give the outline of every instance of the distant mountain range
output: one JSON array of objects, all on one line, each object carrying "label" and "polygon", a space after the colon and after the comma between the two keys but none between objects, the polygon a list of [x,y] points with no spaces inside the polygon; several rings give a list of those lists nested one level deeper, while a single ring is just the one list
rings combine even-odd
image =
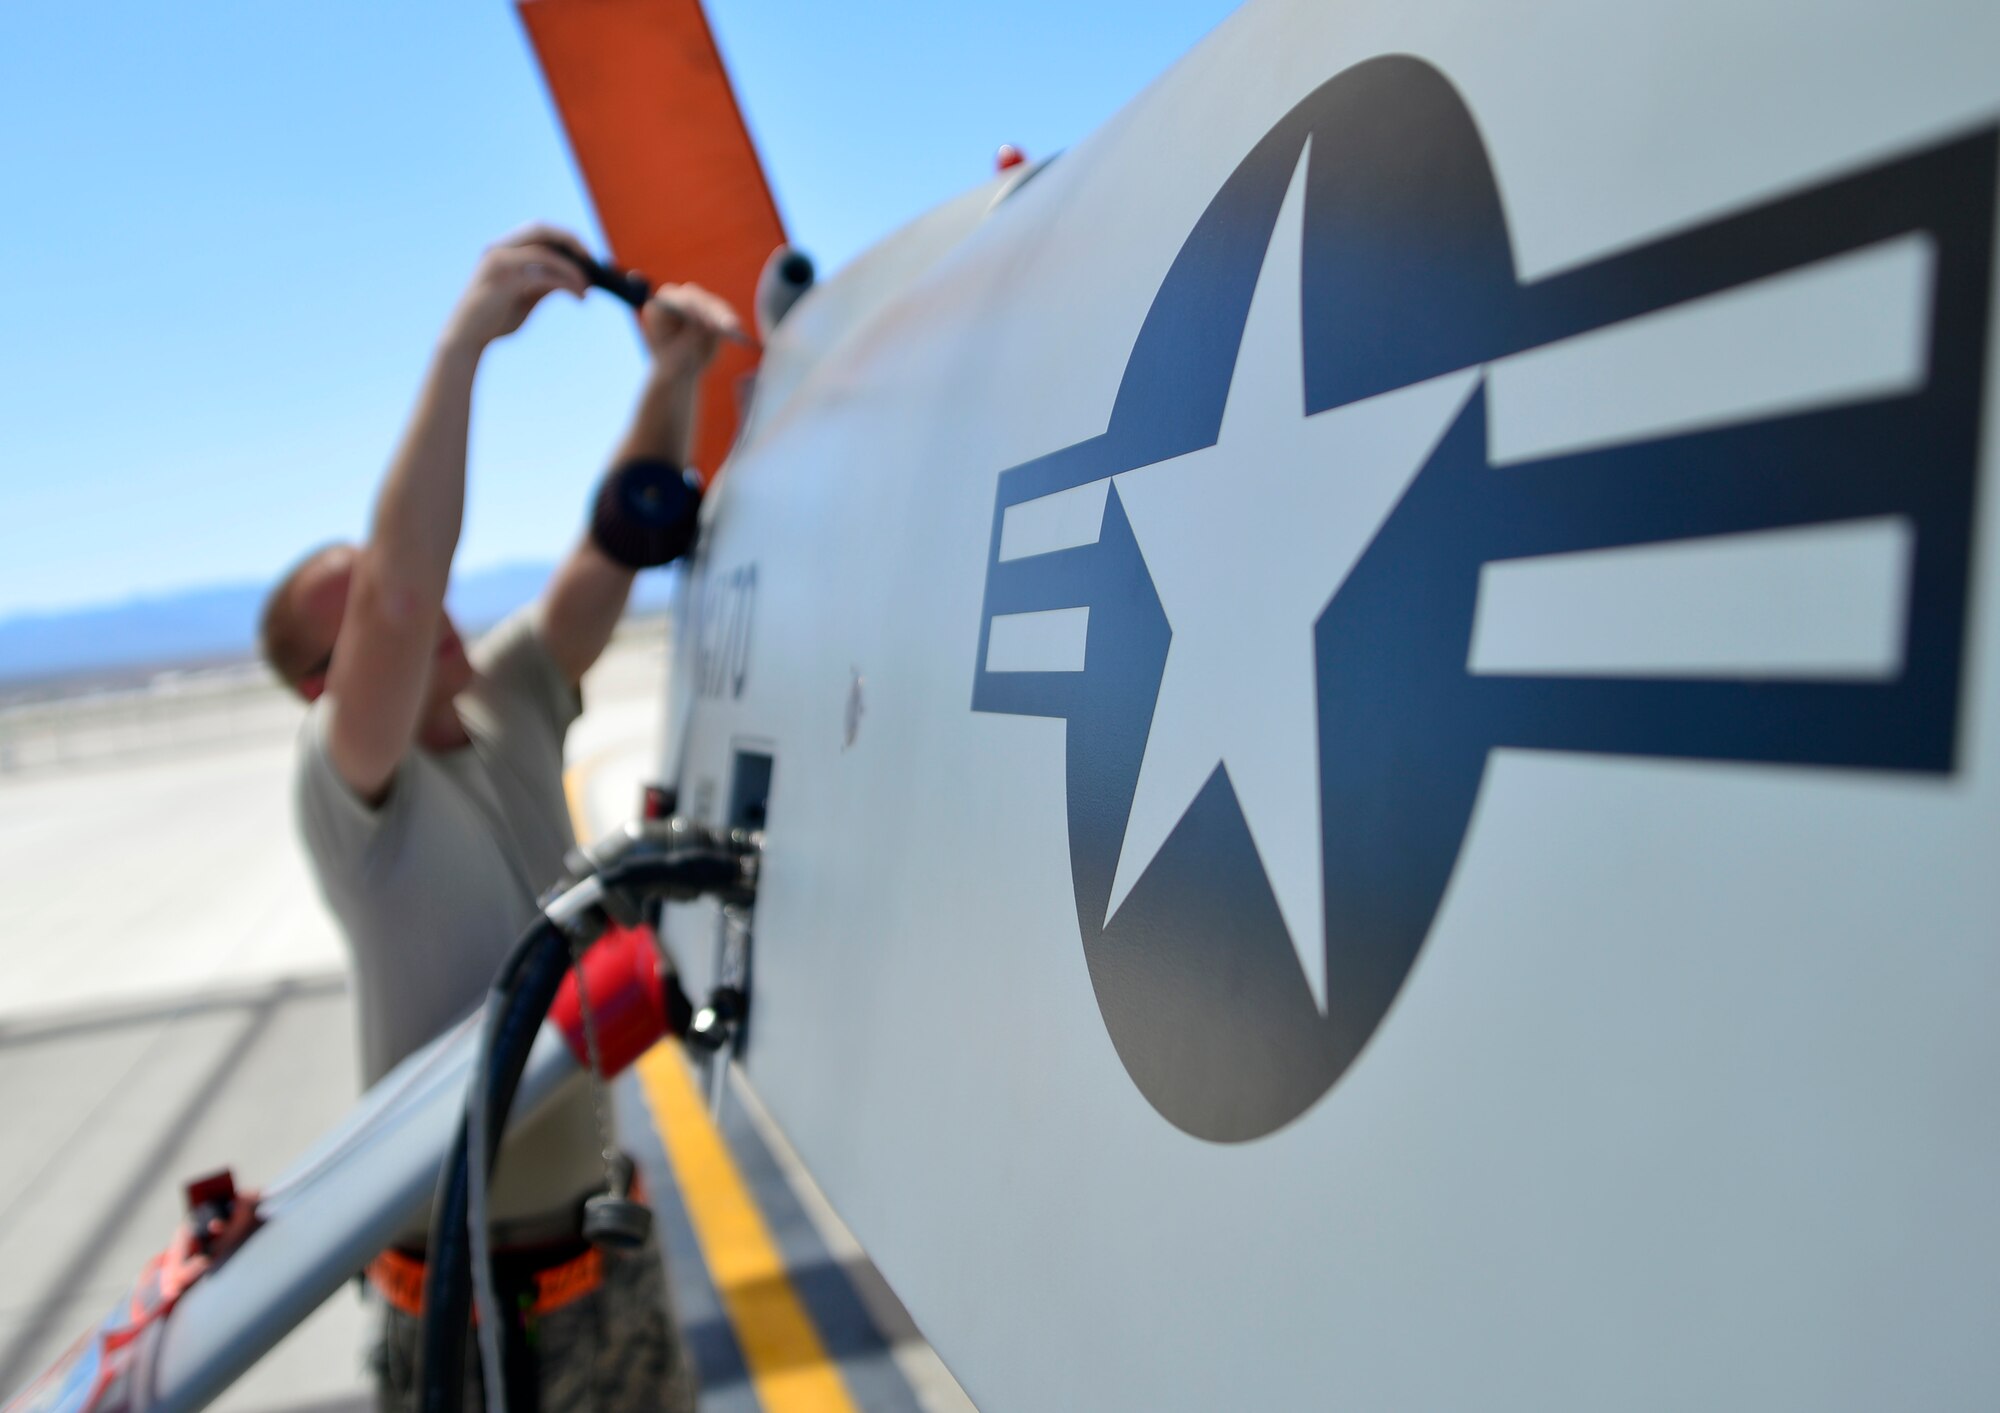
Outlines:
[{"label": "distant mountain range", "polygon": [[[0,686],[17,686],[78,676],[128,676],[136,672],[244,659],[254,655],[256,622],[270,584],[262,582],[201,588],[92,607],[0,619]],[[449,598],[450,611],[463,629],[476,632],[536,597],[554,569],[550,564],[512,563],[462,575],[455,580]],[[679,575],[652,573],[641,576],[632,607],[638,611],[658,611],[670,606]]]}]

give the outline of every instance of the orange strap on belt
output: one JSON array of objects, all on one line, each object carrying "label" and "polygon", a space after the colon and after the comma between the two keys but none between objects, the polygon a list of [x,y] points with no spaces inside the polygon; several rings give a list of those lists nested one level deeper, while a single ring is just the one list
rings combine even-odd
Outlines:
[{"label": "orange strap on belt", "polygon": [[[594,1246],[576,1257],[534,1273],[536,1300],[527,1313],[532,1317],[541,1317],[598,1289],[603,1284],[603,1256]],[[426,1264],[423,1260],[392,1248],[385,1251],[367,1266],[367,1278],[389,1305],[414,1318],[422,1315]]]}]

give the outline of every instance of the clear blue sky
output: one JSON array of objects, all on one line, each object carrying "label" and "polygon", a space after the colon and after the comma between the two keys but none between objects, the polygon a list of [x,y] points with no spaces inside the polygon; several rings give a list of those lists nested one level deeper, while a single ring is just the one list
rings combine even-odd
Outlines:
[{"label": "clear blue sky", "polygon": [[[0,5],[0,541],[0,616],[271,575],[313,542],[357,533],[435,330],[485,241],[533,216],[575,225],[601,244],[525,40],[507,0],[383,0],[312,4],[68,0]],[[711,0],[708,8],[793,236],[830,270],[914,214],[985,177],[1002,140],[1041,156],[1085,136],[1234,8],[1233,0],[1020,0],[992,5]],[[555,301],[487,361],[476,417],[463,567],[556,555],[579,521],[587,488],[617,431],[638,372],[638,346],[617,307],[600,297],[577,306]]]}]

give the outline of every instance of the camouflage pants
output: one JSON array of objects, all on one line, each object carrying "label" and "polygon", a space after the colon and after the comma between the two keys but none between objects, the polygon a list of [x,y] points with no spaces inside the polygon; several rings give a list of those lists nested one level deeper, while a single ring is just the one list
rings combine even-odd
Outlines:
[{"label": "camouflage pants", "polygon": [[[626,1254],[605,1253],[603,1283],[597,1290],[532,1320],[526,1333],[535,1363],[541,1413],[694,1413],[696,1380],[686,1358],[668,1298],[661,1253],[651,1238],[642,1250]],[[380,1413],[414,1413],[417,1400],[416,1377],[422,1322],[396,1309],[384,1306],[381,1341],[371,1356]],[[465,1409],[483,1408],[476,1342],[468,1338]]]}]

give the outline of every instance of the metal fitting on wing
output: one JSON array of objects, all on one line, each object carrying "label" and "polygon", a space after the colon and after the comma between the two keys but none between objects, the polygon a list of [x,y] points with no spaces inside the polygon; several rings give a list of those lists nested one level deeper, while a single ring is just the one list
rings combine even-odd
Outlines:
[{"label": "metal fitting on wing", "polygon": [[784,245],[775,250],[766,262],[757,283],[754,299],[754,311],[760,337],[768,339],[772,331],[803,295],[813,286],[816,276],[814,264],[806,254],[789,245]]},{"label": "metal fitting on wing", "polygon": [[[564,925],[586,907],[597,909],[622,926],[637,926],[645,920],[652,904],[663,901],[686,902],[710,896],[727,905],[745,907],[754,901],[763,832],[744,828],[715,828],[678,815],[663,819],[631,821],[586,848],[573,849],[566,859],[567,881],[544,900],[550,915]],[[558,907],[562,900],[575,897],[570,906]]]}]

